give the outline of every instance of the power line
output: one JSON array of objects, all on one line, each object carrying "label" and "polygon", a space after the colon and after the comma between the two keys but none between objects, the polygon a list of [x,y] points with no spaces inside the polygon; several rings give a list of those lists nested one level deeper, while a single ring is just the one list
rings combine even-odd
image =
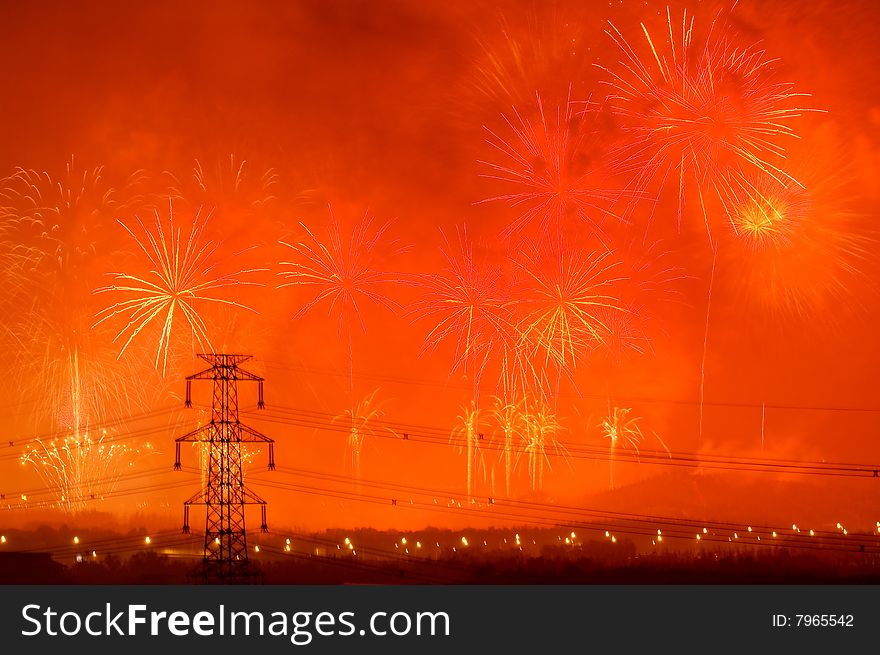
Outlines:
[{"label": "power line", "polygon": [[[759,410],[763,407],[774,410],[799,411],[818,411],[856,413],[880,413],[880,407],[868,407],[780,403],[717,401],[706,401],[701,404],[708,407],[754,409]],[[424,386],[438,388],[454,388],[464,390],[472,390],[472,385],[448,381],[444,382],[399,376],[391,376],[372,373],[355,373],[353,378],[411,386]],[[299,373],[317,374],[338,377],[349,378],[350,372],[339,369],[312,367],[302,365],[298,366],[272,360],[262,360],[268,368]],[[702,403],[698,397],[694,399],[615,394],[613,398],[627,403],[660,404],[698,406]],[[579,394],[562,393],[560,397],[596,400],[604,402],[608,400],[608,395],[577,393]]]},{"label": "power line", "polygon": [[[558,446],[547,445],[546,455],[560,458],[641,463],[670,466],[719,469],[752,472],[768,472],[792,474],[825,475],[840,477],[880,477],[880,464],[860,464],[840,462],[801,462],[767,458],[723,456],[682,451],[674,452],[670,451],[617,449],[613,451],[607,448],[557,439]],[[279,407],[266,412],[265,420],[279,424],[348,434],[350,429],[328,413],[284,407]],[[373,438],[448,446],[450,432],[434,427],[388,422],[384,422],[371,432]],[[504,446],[480,435],[479,449],[487,451],[505,452]],[[521,456],[529,453],[525,445],[516,445],[510,449],[512,453]]]}]

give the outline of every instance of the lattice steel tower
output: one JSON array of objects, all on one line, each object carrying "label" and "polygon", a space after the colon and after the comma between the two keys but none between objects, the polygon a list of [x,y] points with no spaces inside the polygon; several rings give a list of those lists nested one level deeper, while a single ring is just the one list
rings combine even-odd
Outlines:
[{"label": "lattice steel tower", "polygon": [[262,516],[261,529],[266,532],[266,502],[245,487],[243,478],[242,463],[242,443],[255,442],[268,444],[270,471],[275,469],[273,440],[240,423],[238,416],[238,381],[258,382],[258,408],[263,408],[263,378],[240,368],[239,364],[249,359],[251,355],[219,354],[199,354],[200,358],[208,362],[211,367],[186,378],[186,407],[191,407],[191,381],[196,380],[213,380],[212,414],[210,422],[177,439],[175,469],[180,470],[180,443],[191,442],[202,444],[207,450],[207,485],[184,503],[184,532],[189,533],[189,511],[191,505],[202,504],[207,506],[203,564],[196,574],[205,582],[224,583],[245,583],[252,580],[255,572],[249,567],[245,523],[245,504],[260,504]]}]

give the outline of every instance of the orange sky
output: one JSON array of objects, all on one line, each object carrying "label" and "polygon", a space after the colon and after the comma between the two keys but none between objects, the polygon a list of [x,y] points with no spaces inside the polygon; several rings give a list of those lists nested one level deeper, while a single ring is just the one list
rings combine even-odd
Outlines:
[{"label": "orange sky", "polygon": [[[20,464],[21,443],[37,435],[58,435],[70,418],[65,372],[72,342],[83,343],[83,370],[98,371],[93,424],[182,405],[183,376],[199,369],[192,337],[178,319],[165,376],[153,366],[159,331],[152,325],[120,358],[114,330],[91,327],[109,297],[91,291],[109,283],[106,273],[143,267],[137,247],[116,219],[133,227],[176,188],[175,220],[183,224],[213,206],[205,235],[221,244],[212,259],[221,274],[256,267],[250,278],[264,286],[221,291],[256,312],[201,305],[215,349],[254,353],[252,370],[266,377],[267,415],[246,420],[274,438],[280,466],[346,476],[346,433],[330,429],[330,419],[349,408],[347,341],[326,303],[292,319],[313,294],[307,287],[276,288],[290,251],[277,242],[305,238],[300,222],[325,239],[329,204],[347,232],[367,211],[406,252],[376,248],[378,266],[404,280],[442,270],[441,237],[466,224],[478,261],[504,267],[524,249],[498,236],[520,209],[484,200],[510,192],[503,182],[486,178],[486,161],[500,161],[486,130],[510,136],[502,115],[534,111],[537,91],[549,107],[560,98],[602,103],[608,92],[602,67],[618,67],[621,54],[603,31],[609,20],[634,43],[643,44],[639,21],[662,35],[666,6],[650,2],[297,2],[220,3],[209,11],[193,3],[146,3],[142,8],[95,1],[76,7],[45,3],[0,6],[0,23],[14,27],[0,43],[0,74],[7,101],[0,105],[0,177],[32,168],[60,181],[73,154],[76,190],[84,172],[103,165],[102,176],[59,232],[46,235],[44,225],[3,223],[4,256],[23,244],[43,249],[40,273],[7,269],[4,298],[4,441],[20,442],[0,449],[0,481],[9,498],[45,485],[30,467]],[[799,138],[784,140],[791,170],[814,190],[806,220],[814,222],[795,258],[750,269],[744,251],[719,249],[706,349],[702,437],[699,433],[700,378],[712,253],[696,197],[687,195],[681,231],[676,228],[677,188],[659,189],[650,237],[662,243],[647,263],[679,271],[673,303],[648,298],[650,348],[623,358],[585,357],[559,388],[560,439],[573,447],[607,448],[597,425],[610,406],[630,407],[641,418],[645,449],[729,456],[870,464],[880,461],[875,374],[880,358],[875,326],[880,308],[875,261],[880,107],[876,37],[880,13],[872,2],[795,3],[745,0],[725,15],[737,45],[761,44],[779,79],[812,96],[799,104],[821,110],[790,121]],[[874,522],[871,481],[615,463],[613,491],[608,461],[574,457],[569,464],[553,457],[541,491],[531,491],[524,458],[515,474],[514,496],[641,513],[759,522]],[[454,343],[422,352],[433,318],[416,320],[407,312],[427,291],[399,282],[383,289],[403,309],[363,306],[364,332],[355,326],[352,345],[356,399],[377,389],[386,421],[440,434],[432,445],[368,436],[360,465],[362,479],[465,494],[465,458],[444,442],[469,400],[469,383],[452,370]],[[260,473],[254,487],[270,501],[270,521],[282,525],[392,527],[507,522],[448,511],[433,513],[258,486],[271,476]],[[136,471],[172,466],[173,439],[196,425],[195,410],[151,418],[149,441],[162,455],[127,456]],[[182,502],[198,485],[137,493],[137,511],[176,523]],[[611,228],[616,255],[628,267],[625,245],[648,234],[646,206],[640,203],[627,222]],[[476,483],[476,496],[503,495],[503,465],[491,449]],[[320,412],[322,428],[273,422],[285,408]],[[0,516],[0,521],[68,520],[58,511],[15,510]],[[602,126],[589,160],[600,167],[614,138]],[[127,516],[132,495],[91,507]],[[720,4],[687,5],[704,27]],[[240,187],[229,176],[230,155],[247,163]],[[778,305],[782,295],[810,300],[800,314]],[[163,472],[146,482],[119,482],[116,489],[181,480]],[[192,176],[197,159],[207,172],[206,190]],[[100,205],[101,193],[113,186],[119,203]],[[574,238],[596,248],[583,227],[574,227]],[[209,403],[209,389],[197,388],[197,402]],[[251,409],[256,397],[247,389],[241,399]],[[493,383],[484,380],[482,398],[494,394]],[[117,436],[133,433],[130,425],[112,428]],[[143,448],[146,436],[123,441]]]}]

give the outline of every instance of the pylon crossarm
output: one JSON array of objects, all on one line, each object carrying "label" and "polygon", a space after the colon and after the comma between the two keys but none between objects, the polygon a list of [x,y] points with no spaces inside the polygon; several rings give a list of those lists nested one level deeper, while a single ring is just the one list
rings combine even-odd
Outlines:
[{"label": "pylon crossarm", "polygon": [[238,424],[242,432],[241,442],[255,442],[274,443],[274,440],[243,424]]},{"label": "pylon crossarm", "polygon": [[238,381],[252,381],[263,382],[265,378],[263,378],[243,369],[237,368],[236,367],[234,375]]},{"label": "pylon crossarm", "polygon": [[213,367],[196,373],[186,377],[186,381],[199,380],[213,380],[215,375]]},{"label": "pylon crossarm", "polygon": [[176,443],[187,442],[191,442],[210,441],[207,439],[196,438],[203,432],[209,432],[214,426],[207,424],[197,428],[186,434],[176,439]]},{"label": "pylon crossarm", "polygon": [[201,359],[215,366],[219,361],[230,365],[235,364],[239,364],[252,358],[252,355],[236,354],[226,354],[205,353],[196,355]]},{"label": "pylon crossarm", "polygon": [[206,504],[206,497],[205,490],[200,490],[184,502],[185,506],[196,504]]},{"label": "pylon crossarm", "polygon": [[266,505],[266,501],[261,498],[249,489],[244,487],[241,494],[243,504],[255,504]]}]

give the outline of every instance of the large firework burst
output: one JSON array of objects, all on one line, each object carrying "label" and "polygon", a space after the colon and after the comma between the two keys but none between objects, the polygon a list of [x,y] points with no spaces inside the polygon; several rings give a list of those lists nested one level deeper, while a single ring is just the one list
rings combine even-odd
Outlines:
[{"label": "large firework burst", "polygon": [[639,191],[663,188],[669,181],[678,190],[678,224],[680,228],[687,193],[694,192],[711,241],[709,195],[724,204],[739,189],[748,184],[749,177],[757,172],[783,182],[792,180],[781,166],[785,140],[796,136],[792,120],[807,111],[794,103],[805,94],[795,93],[793,84],[776,80],[773,61],[758,45],[739,46],[721,17],[717,15],[701,36],[693,16],[684,11],[679,25],[667,7],[665,37],[657,39],[643,22],[644,48],[633,44],[610,22],[606,31],[622,55],[616,67],[600,66],[608,76],[608,105],[625,138],[616,154],[622,171],[633,174],[632,187]]},{"label": "large firework burst", "polygon": [[566,228],[584,228],[606,240],[603,224],[609,219],[620,220],[610,207],[623,195],[623,191],[606,189],[600,170],[602,148],[597,138],[596,127],[590,123],[594,113],[577,111],[570,97],[558,105],[545,108],[541,95],[536,95],[537,104],[526,113],[513,107],[512,115],[504,115],[505,130],[494,131],[487,127],[488,143],[498,156],[497,161],[480,161],[488,169],[482,176],[502,182],[511,190],[483,201],[502,201],[518,211],[519,215],[507,225],[503,233],[506,238],[520,233],[530,226],[536,228],[538,234],[557,233]]},{"label": "large firework burst", "polygon": [[259,283],[242,278],[263,269],[242,269],[232,273],[219,273],[216,255],[220,243],[205,238],[205,230],[210,213],[203,217],[198,213],[194,216],[187,233],[174,224],[173,206],[170,200],[167,226],[156,210],[154,227],[150,229],[137,217],[139,232],[124,222],[118,222],[134,241],[149,270],[145,273],[109,272],[115,284],[97,288],[94,293],[123,294],[125,298],[99,311],[96,316],[96,325],[121,317],[126,323],[117,333],[114,342],[121,342],[120,356],[145,329],[154,324],[160,325],[154,365],[165,373],[175,325],[182,322],[195,345],[202,350],[212,351],[207,325],[201,311],[204,305],[214,304],[227,305],[254,311],[248,306],[233,300],[214,295],[219,289]]}]

